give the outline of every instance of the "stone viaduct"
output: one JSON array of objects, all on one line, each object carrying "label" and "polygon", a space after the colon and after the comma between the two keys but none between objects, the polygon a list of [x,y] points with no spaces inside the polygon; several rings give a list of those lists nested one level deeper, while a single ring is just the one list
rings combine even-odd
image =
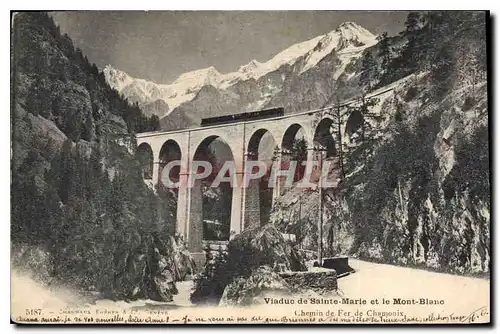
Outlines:
[{"label": "stone viaduct", "polygon": [[[338,117],[334,108],[321,109],[269,118],[243,121],[234,123],[215,125],[165,132],[161,131],[136,134],[138,150],[148,151],[152,158],[152,173],[151,178],[154,185],[160,182],[161,170],[167,160],[177,159],[181,161],[179,176],[180,183],[186,182],[193,173],[191,166],[197,151],[217,138],[229,146],[234,159],[236,184],[241,185],[245,179],[245,163],[257,156],[256,151],[263,136],[267,133],[271,135],[277,147],[276,158],[281,162],[290,150],[300,131],[307,145],[307,160],[318,159],[318,152],[327,152],[325,158],[336,157],[340,140],[343,144],[348,144],[350,135],[358,122],[361,115],[348,114],[345,107],[340,115],[342,127],[338,126]],[[177,194],[177,232],[183,235],[191,252],[198,253],[202,251],[203,227],[201,187],[179,187]],[[240,233],[243,229],[260,223],[260,218],[248,213],[257,212],[258,217],[259,192],[237,185],[232,191],[230,226],[231,235]],[[273,189],[273,200],[280,196],[279,182]]]}]

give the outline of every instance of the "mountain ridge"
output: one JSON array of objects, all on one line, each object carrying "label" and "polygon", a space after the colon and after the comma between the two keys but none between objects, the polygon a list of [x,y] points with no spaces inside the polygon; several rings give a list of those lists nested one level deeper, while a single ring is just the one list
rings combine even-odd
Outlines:
[{"label": "mountain ridge", "polygon": [[[299,77],[318,66],[326,58],[333,53],[341,55],[350,54],[346,61],[340,61],[341,69],[336,70],[340,73],[334,77],[336,81],[348,62],[361,54],[364,49],[377,43],[376,36],[364,28],[353,22],[344,22],[335,29],[326,34],[318,36],[303,42],[297,43],[283,50],[264,63],[253,59],[248,63],[240,66],[237,71],[228,73],[221,73],[213,66],[184,73],[170,84],[159,84],[143,79],[134,78],[125,72],[108,65],[103,70],[107,81],[110,85],[131,102],[137,102],[146,114],[155,114],[162,119],[162,128],[168,123],[167,129],[180,128],[196,125],[191,121],[182,121],[178,124],[173,124],[165,119],[194,118],[177,115],[182,110],[189,113],[194,114],[195,123],[203,117],[213,116],[214,112],[210,106],[203,107],[197,103],[197,96],[204,93],[203,87],[212,86],[225,96],[232,96],[233,101],[227,101],[226,105],[215,108],[219,113],[225,114],[267,107],[282,90],[289,91],[287,87]],[[156,108],[150,108],[152,103],[158,104],[157,100],[163,100],[167,107],[160,110]],[[200,100],[213,100],[213,98],[202,99]]]}]

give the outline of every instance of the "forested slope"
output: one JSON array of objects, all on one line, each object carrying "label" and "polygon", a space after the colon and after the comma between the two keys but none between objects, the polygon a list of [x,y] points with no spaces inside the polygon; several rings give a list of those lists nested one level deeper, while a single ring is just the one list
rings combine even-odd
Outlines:
[{"label": "forested slope", "polygon": [[[136,105],[130,105],[108,86],[101,71],[87,59],[66,34],[62,35],[48,13],[15,13],[12,19],[12,90],[11,231],[13,265],[32,271],[44,282],[64,282],[83,289],[100,291],[113,297],[130,298],[145,296],[160,299],[154,279],[165,267],[159,268],[160,258],[170,258],[175,242],[173,238],[174,224],[170,208],[155,195],[143,182],[141,163],[135,156],[135,133],[159,129],[159,122],[157,116],[145,117]],[[173,262],[168,262],[167,269],[173,272]]]}]

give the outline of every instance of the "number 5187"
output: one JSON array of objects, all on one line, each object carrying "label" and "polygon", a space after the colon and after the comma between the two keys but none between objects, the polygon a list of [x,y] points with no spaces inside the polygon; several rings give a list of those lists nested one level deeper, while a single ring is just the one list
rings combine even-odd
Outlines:
[{"label": "number 5187", "polygon": [[27,309],[25,310],[26,314],[27,315],[41,315],[41,309]]}]

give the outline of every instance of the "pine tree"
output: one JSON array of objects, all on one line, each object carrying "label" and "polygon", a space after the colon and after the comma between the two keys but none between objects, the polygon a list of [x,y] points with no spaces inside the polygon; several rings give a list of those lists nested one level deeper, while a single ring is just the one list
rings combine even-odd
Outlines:
[{"label": "pine tree", "polygon": [[[359,137],[360,144],[365,144],[367,140],[367,135],[371,129],[370,128],[370,123],[366,120],[371,119],[377,120],[378,116],[370,112],[371,108],[378,103],[378,98],[367,98],[365,93],[359,98],[359,102],[355,105],[348,107],[348,112],[351,118],[357,113],[360,120],[359,124],[360,138]],[[367,154],[366,153],[366,149],[363,149],[363,161],[366,161]]]},{"label": "pine tree", "polygon": [[343,125],[342,118],[340,103],[340,100],[337,94],[336,98],[337,102],[333,114],[337,128],[336,130],[337,134],[337,141],[339,146],[338,150],[339,160],[339,164],[341,172],[341,177],[344,178],[345,176],[345,172],[344,151],[341,134]]},{"label": "pine tree", "polygon": [[383,32],[379,37],[379,46],[380,50],[379,52],[379,56],[382,60],[381,66],[383,71],[387,71],[389,67],[390,59],[391,55],[390,54],[389,40],[388,37],[387,32]]},{"label": "pine tree", "polygon": [[297,162],[296,172],[295,173],[294,182],[300,181],[304,175],[305,167],[302,163],[307,160],[307,142],[303,137],[294,141],[291,151],[291,160]]},{"label": "pine tree", "polygon": [[405,23],[405,32],[404,30],[405,35],[410,36],[420,29],[420,27],[421,17],[419,12],[410,12],[407,17]]},{"label": "pine tree", "polygon": [[432,53],[433,47],[428,46],[434,46],[431,33],[432,29],[428,22],[433,19],[431,13],[410,12],[405,22],[405,30],[402,34],[408,39],[401,53],[401,59],[399,62],[406,70],[404,74],[411,73],[420,70],[426,70],[429,66],[430,53]]},{"label": "pine tree", "polygon": [[374,59],[370,51],[365,51],[363,56],[361,73],[360,78],[360,80],[361,84],[368,87],[368,91],[372,91],[373,85],[374,76],[376,69],[376,65]]},{"label": "pine tree", "polygon": [[76,165],[72,154],[72,150],[73,142],[68,139],[63,143],[59,156],[55,158],[52,162],[51,172],[53,176],[59,196],[62,202],[66,204],[74,194],[72,194],[73,186],[75,179],[73,177],[76,172]]}]

